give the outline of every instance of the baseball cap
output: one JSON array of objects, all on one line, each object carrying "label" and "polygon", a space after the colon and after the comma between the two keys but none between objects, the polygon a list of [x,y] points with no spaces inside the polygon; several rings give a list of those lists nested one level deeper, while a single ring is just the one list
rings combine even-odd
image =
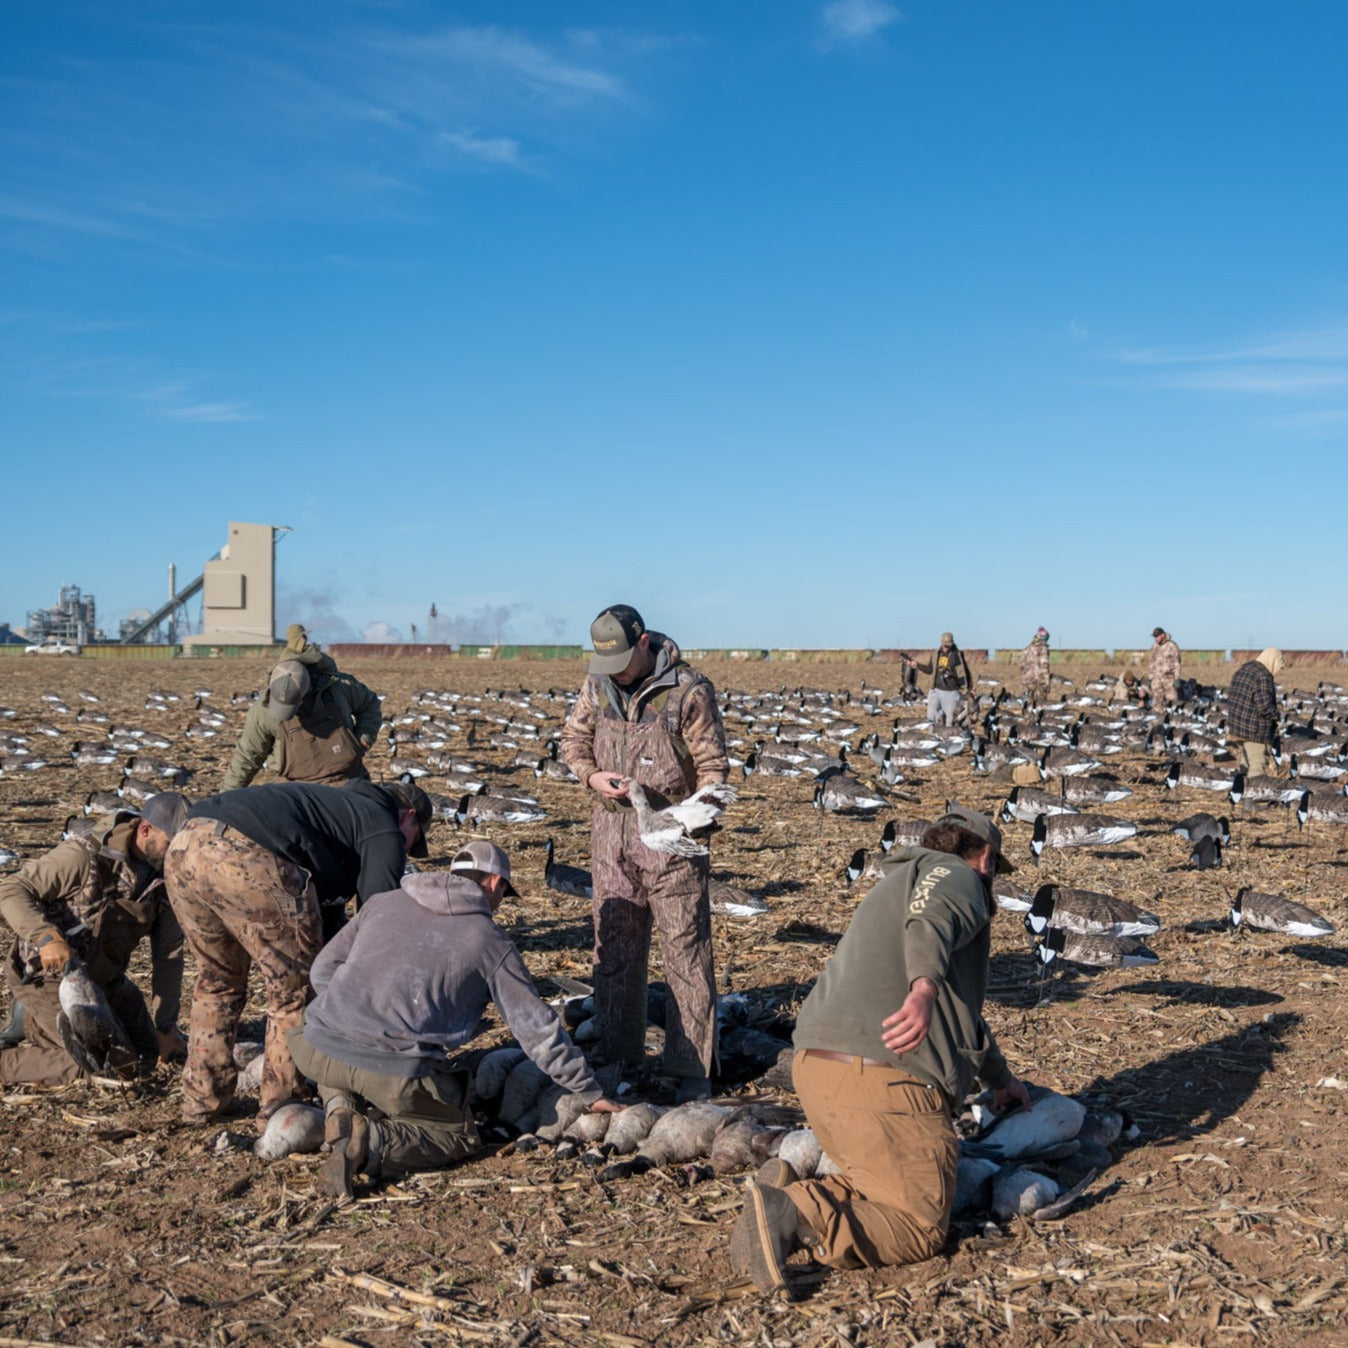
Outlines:
[{"label": "baseball cap", "polygon": [[413,783],[400,781],[382,784],[382,789],[395,800],[399,809],[412,810],[417,818],[421,834],[417,842],[408,848],[409,855],[422,858],[428,855],[425,833],[433,814],[432,803],[424,791]]},{"label": "baseball cap", "polygon": [[468,844],[457,853],[450,864],[450,872],[470,871],[490,875],[499,875],[506,881],[505,894],[510,897],[518,897],[518,893],[510,882],[511,867],[508,855],[497,845],[489,841],[480,839]]},{"label": "baseball cap", "polygon": [[1164,635],[1165,633],[1165,629],[1159,626],[1153,628],[1152,634],[1153,638]]},{"label": "baseball cap", "polygon": [[1046,628],[1042,625],[1038,627],[1036,635],[1048,638],[1050,634]]},{"label": "baseball cap", "polygon": [[630,662],[632,653],[642,634],[648,631],[639,612],[629,605],[620,604],[611,606],[602,611],[591,624],[591,637],[594,653],[589,666],[589,674],[610,675],[621,673]]},{"label": "baseball cap", "polygon": [[937,823],[952,823],[988,843],[992,846],[998,857],[997,873],[1008,873],[1015,868],[1003,853],[1001,832],[987,815],[951,803]]},{"label": "baseball cap", "polygon": [[940,644],[945,645],[953,645],[954,641],[953,634],[948,631],[941,633]]},{"label": "baseball cap", "polygon": [[142,819],[153,827],[163,832],[171,839],[182,826],[192,806],[191,800],[183,794],[172,791],[156,793],[146,801],[141,812]]},{"label": "baseball cap", "polygon": [[309,673],[304,665],[294,660],[284,660],[274,667],[269,680],[268,710],[277,721],[286,721],[295,715],[301,702],[310,690],[311,684]]}]

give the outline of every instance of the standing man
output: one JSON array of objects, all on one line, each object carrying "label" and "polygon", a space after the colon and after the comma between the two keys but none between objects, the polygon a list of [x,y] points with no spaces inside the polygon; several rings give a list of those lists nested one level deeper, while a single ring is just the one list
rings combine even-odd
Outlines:
[{"label": "standing man", "polygon": [[954,642],[952,632],[942,632],[939,648],[932,652],[928,662],[922,663],[905,656],[907,663],[920,672],[933,675],[933,685],[927,701],[927,716],[934,726],[943,720],[949,726],[955,726],[963,694],[972,694],[973,681],[966,659]]},{"label": "standing man", "polygon": [[[105,995],[136,1051],[136,1057],[116,1066],[129,1077],[137,1068],[183,1056],[186,1047],[177,1028],[183,966],[183,936],[166,896],[161,875],[165,854],[191,804],[184,795],[168,791],[149,798],[141,816],[125,810],[99,819],[90,835],[70,838],[0,881],[0,913],[18,936],[4,968],[14,1007],[14,1027],[0,1053],[0,1083],[66,1084],[80,1077],[80,1069],[64,1048],[58,1027],[60,977],[68,960],[78,958]],[[151,943],[152,1012],[126,971],[137,944],[148,935]]]},{"label": "standing man", "polygon": [[732,1265],[764,1291],[786,1287],[785,1260],[797,1248],[812,1247],[816,1259],[835,1268],[878,1267],[923,1261],[938,1252],[946,1239],[955,1191],[957,1144],[951,1118],[977,1077],[994,1091],[994,1105],[1030,1104],[1025,1086],[1012,1075],[982,1015],[989,958],[992,878],[1013,868],[1001,856],[1001,833],[986,816],[953,806],[927,830],[922,846],[895,850],[883,865],[883,877],[862,902],[801,1010],[795,1033],[794,1084],[809,1123],[839,1172],[821,1179],[797,1180],[785,1162],[774,1162],[773,1184],[760,1175],[751,1189],[731,1243]]},{"label": "standing man", "polygon": [[711,681],[685,664],[673,639],[648,631],[639,612],[626,604],[607,607],[590,625],[594,652],[587,677],[561,735],[560,752],[566,763],[597,799],[592,818],[592,856],[595,932],[594,985],[600,1061],[612,1076],[644,1059],[647,997],[647,968],[652,922],[660,930],[665,978],[672,994],[665,1029],[664,1070],[676,1079],[679,1101],[707,1098],[716,1054],[715,996],[708,889],[710,858],[682,858],[650,850],[640,840],[626,781],[633,780],[674,803],[704,786],[727,781],[729,768],[722,721]]},{"label": "standing man", "polygon": [[492,1000],[523,1050],[559,1085],[578,1095],[577,1105],[612,1112],[582,1054],[571,1042],[554,1011],[539,998],[518,950],[492,918],[504,897],[514,894],[506,852],[484,839],[459,850],[447,872],[405,875],[398,888],[365,908],[318,956],[310,976],[317,997],[287,1039],[298,1069],[318,1084],[327,1117],[326,1139],[332,1151],[321,1172],[320,1186],[332,1197],[351,1197],[354,1178],[363,1171],[375,1179],[451,1165],[481,1148],[470,1100],[470,1073],[449,1067],[450,1056],[478,1033],[487,1003]]},{"label": "standing man", "polygon": [[1241,770],[1250,776],[1266,774],[1268,768],[1270,748],[1276,743],[1279,720],[1275,677],[1283,667],[1283,657],[1279,648],[1265,648],[1255,659],[1242,664],[1232,679],[1228,695],[1227,734],[1241,742],[1239,762]]},{"label": "standing man", "polygon": [[246,999],[250,965],[256,961],[264,986],[267,1008],[266,1045],[258,1114],[263,1120],[299,1092],[302,1080],[286,1047],[285,1031],[299,1023],[309,994],[309,971],[321,945],[319,903],[355,892],[358,901],[398,888],[408,856],[426,856],[424,832],[433,812],[428,797],[415,785],[357,780],[344,787],[281,783],[209,796],[194,807],[169,848],[164,867],[169,896],[197,962],[198,972],[190,1016],[188,1059],[183,1076],[183,1118],[188,1123],[204,1123],[222,1114],[233,1098],[237,1075],[233,1057],[235,1034]]},{"label": "standing man", "polygon": [[1021,672],[1026,698],[1033,705],[1047,698],[1050,685],[1050,669],[1049,632],[1041,625],[1029,644],[1022,653]]},{"label": "standing man", "polygon": [[339,671],[334,661],[311,642],[300,623],[287,628],[287,657],[273,668],[264,695],[250,706],[243,730],[226,773],[223,788],[226,792],[248,785],[265,763],[285,781],[338,784],[353,779],[369,779],[362,760],[375,741],[382,721],[379,696],[352,676]]},{"label": "standing man", "polygon": [[1165,629],[1157,625],[1153,630],[1154,645],[1149,654],[1149,671],[1152,705],[1158,712],[1176,705],[1177,700],[1176,684],[1179,678],[1181,657],[1178,646]]}]

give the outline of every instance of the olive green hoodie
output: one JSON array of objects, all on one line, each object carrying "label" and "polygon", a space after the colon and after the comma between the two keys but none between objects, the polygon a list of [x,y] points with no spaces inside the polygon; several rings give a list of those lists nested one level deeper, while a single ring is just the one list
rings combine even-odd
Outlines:
[{"label": "olive green hoodie", "polygon": [[[986,884],[969,866],[953,855],[916,847],[898,849],[883,865],[883,878],[860,903],[848,928],[801,1010],[794,1036],[796,1049],[817,1048],[885,1061],[940,1089],[953,1110],[969,1092],[976,1078],[996,1089],[1013,1079],[1004,1058],[982,1016],[990,945],[989,921],[994,907]],[[939,988],[927,1036],[917,1048],[901,1056],[890,1053],[882,1042],[882,1021],[901,1007],[914,980],[929,977]]]}]

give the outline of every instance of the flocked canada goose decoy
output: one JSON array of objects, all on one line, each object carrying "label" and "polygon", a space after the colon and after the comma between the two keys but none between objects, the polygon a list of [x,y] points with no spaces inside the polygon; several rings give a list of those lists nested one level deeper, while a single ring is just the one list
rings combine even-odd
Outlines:
[{"label": "flocked canada goose decoy", "polygon": [[556,863],[554,857],[554,841],[550,836],[546,842],[545,883],[548,888],[560,893],[576,897],[593,898],[593,884],[591,872],[579,867],[563,863]]},{"label": "flocked canada goose decoy", "polygon": [[1002,808],[1001,815],[1004,822],[1009,822],[1013,819],[1031,823],[1039,814],[1075,814],[1079,812],[1076,807],[1065,800],[1061,792],[1023,786],[1013,786]]},{"label": "flocked canada goose decoy", "polygon": [[1294,782],[1265,775],[1248,776],[1239,770],[1235,775],[1229,795],[1232,804],[1249,803],[1270,803],[1287,806],[1297,803],[1305,789]]},{"label": "flocked canada goose decoy", "polygon": [[873,813],[887,804],[885,797],[853,778],[841,772],[834,772],[818,779],[813,795],[813,803],[816,809],[833,813],[849,812],[862,813]]},{"label": "flocked canada goose decoy", "polygon": [[1230,841],[1229,821],[1226,816],[1215,818],[1207,813],[1199,812],[1174,825],[1171,831],[1189,841],[1196,843],[1205,837],[1217,838],[1225,847]]},{"label": "flocked canada goose decoy", "polygon": [[1103,935],[1087,935],[1058,928],[1049,928],[1041,939],[1036,951],[1042,964],[1047,965],[1057,958],[1089,967],[1135,967],[1159,963],[1158,957],[1136,937],[1114,937]]},{"label": "flocked canada goose decoy", "polygon": [[1109,777],[1089,775],[1065,777],[1062,782],[1064,796],[1067,802],[1078,807],[1094,805],[1112,804],[1130,797],[1133,793],[1131,788]]},{"label": "flocked canada goose decoy", "polygon": [[1102,935],[1114,937],[1139,937],[1152,935],[1160,929],[1161,922],[1158,916],[1110,894],[1046,884],[1037,891],[1025,920],[1027,928],[1034,934],[1042,934],[1052,928],[1088,935]]},{"label": "flocked canada goose decoy", "polygon": [[1235,771],[1217,767],[1183,763],[1176,761],[1170,764],[1166,779],[1167,789],[1181,787],[1229,793],[1234,785]]},{"label": "flocked canada goose decoy", "polygon": [[1098,814],[1046,815],[1036,816],[1031,850],[1037,860],[1045,848],[1059,848],[1109,846],[1136,835],[1138,831],[1136,823],[1119,818]]}]

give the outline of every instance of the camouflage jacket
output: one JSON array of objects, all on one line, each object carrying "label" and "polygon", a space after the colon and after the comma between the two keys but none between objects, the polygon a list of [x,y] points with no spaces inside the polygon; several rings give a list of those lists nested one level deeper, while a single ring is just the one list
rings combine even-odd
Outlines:
[{"label": "camouflage jacket", "polygon": [[[623,696],[608,677],[588,676],[560,736],[560,755],[583,784],[593,772],[603,770],[637,778],[674,800],[707,785],[727,781],[729,769],[723,724],[712,682],[682,661],[678,646],[669,637],[652,632],[652,648],[658,650],[656,669],[641,686]],[[672,789],[674,783],[646,782],[633,763],[619,761],[624,729],[651,725],[663,720],[684,768],[682,790]],[[618,722],[599,735],[600,721]]]},{"label": "camouflage jacket", "polygon": [[1037,637],[1023,651],[1021,662],[1022,681],[1027,688],[1048,686],[1050,680],[1050,659],[1048,641]]},{"label": "camouflage jacket", "polygon": [[156,1027],[164,1031],[178,1021],[183,964],[183,937],[159,874],[147,864],[131,857],[130,840],[139,818],[128,810],[99,819],[91,836],[68,839],[0,881],[0,913],[18,936],[17,961],[23,968],[37,967],[35,938],[49,927],[58,930],[98,983],[108,987],[125,973],[135,948],[145,936],[151,937],[153,1012]]},{"label": "camouflage jacket", "polygon": [[[374,743],[382,720],[378,695],[352,676],[339,671],[335,663],[315,646],[308,646],[303,652],[286,656],[308,666],[313,687],[297,714],[302,719],[323,702],[333,706],[346,731],[355,738],[351,754],[358,762],[352,776],[366,775],[358,760]],[[307,777],[292,777],[287,768],[286,736],[268,708],[269,692],[265,690],[261,698],[250,706],[242,732],[226,773],[222,790],[232,790],[248,785],[265,763],[277,776],[289,780],[311,780]]]},{"label": "camouflage jacket", "polygon": [[1178,679],[1180,671],[1180,650],[1172,638],[1167,637],[1162,643],[1153,646],[1149,656],[1149,674],[1153,685],[1171,685]]}]

